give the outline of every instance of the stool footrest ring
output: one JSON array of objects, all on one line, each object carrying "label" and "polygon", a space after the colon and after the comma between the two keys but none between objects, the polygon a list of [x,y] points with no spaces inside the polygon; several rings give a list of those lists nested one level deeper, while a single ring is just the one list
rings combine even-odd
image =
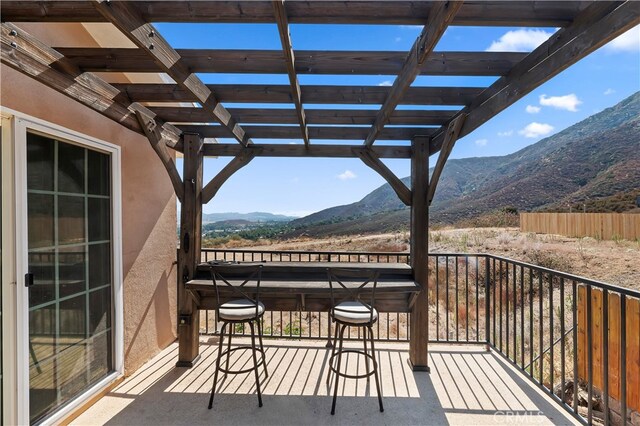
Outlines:
[{"label": "stool footrest ring", "polygon": [[[338,376],[348,378],[355,379],[366,378],[376,373],[377,367],[377,363],[373,355],[360,350],[352,349],[348,349],[337,352],[329,358],[329,366],[330,370]],[[353,353],[367,357],[372,360],[373,364],[373,369],[367,373],[362,374],[358,375],[352,375],[338,371],[334,366],[334,358],[342,354],[346,354],[347,353]]]},{"label": "stool footrest ring", "polygon": [[[261,366],[265,363],[265,355],[264,351],[256,346],[255,351],[260,353],[261,355],[256,365],[242,370],[228,370],[221,366],[217,369],[226,374],[241,374],[250,372],[255,370]],[[223,351],[217,356],[221,357],[229,357],[231,353],[240,350],[252,350],[252,346],[238,346]]]}]

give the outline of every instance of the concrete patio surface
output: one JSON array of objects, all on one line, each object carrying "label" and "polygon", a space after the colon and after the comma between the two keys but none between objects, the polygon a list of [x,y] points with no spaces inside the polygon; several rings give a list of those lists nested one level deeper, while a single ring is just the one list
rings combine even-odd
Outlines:
[{"label": "concrete patio surface", "polygon": [[[574,424],[578,423],[497,354],[484,351],[483,347],[431,345],[430,350],[431,373],[411,371],[408,364],[408,343],[380,343],[376,345],[382,377],[382,389],[385,412],[379,413],[374,381],[341,379],[335,417],[330,415],[332,387],[326,385],[328,351],[323,341],[265,340],[269,376],[267,380],[261,373],[264,407],[258,407],[253,373],[231,376],[219,385],[212,411],[207,409],[217,351],[217,337],[201,339],[201,359],[193,369],[176,368],[177,343],[170,346],[71,423],[77,425],[197,425],[201,424],[258,425],[308,425],[324,424],[375,425],[409,425]],[[363,360],[351,355],[346,362],[350,372],[365,371]],[[249,363],[249,354],[240,352],[232,360],[236,368]],[[359,346],[358,342],[350,342],[347,346]]]}]

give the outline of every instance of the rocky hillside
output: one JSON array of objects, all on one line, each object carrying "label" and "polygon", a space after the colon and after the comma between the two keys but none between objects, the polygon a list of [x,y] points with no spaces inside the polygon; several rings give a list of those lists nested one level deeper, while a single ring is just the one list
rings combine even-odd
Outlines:
[{"label": "rocky hillside", "polygon": [[[593,200],[632,193],[640,187],[640,91],[614,106],[592,116],[554,135],[507,156],[457,159],[449,160],[443,172],[431,210],[431,223],[449,223],[478,216],[510,206],[519,210],[565,210],[570,205],[586,204],[597,207]],[[383,185],[359,201],[352,204],[330,208],[292,222],[293,226],[315,225],[334,233],[357,228],[365,232],[378,232],[406,228],[409,218],[406,209],[388,185]]]}]

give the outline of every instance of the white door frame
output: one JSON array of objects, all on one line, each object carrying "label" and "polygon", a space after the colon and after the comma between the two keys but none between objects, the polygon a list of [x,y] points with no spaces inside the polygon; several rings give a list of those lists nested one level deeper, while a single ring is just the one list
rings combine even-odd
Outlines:
[{"label": "white door frame", "polygon": [[123,299],[122,248],[121,191],[121,152],[120,147],[98,139],[90,137],[15,111],[10,111],[14,115],[13,128],[15,196],[15,269],[16,295],[15,299],[16,313],[16,346],[15,371],[19,372],[16,378],[16,424],[29,424],[29,361],[28,337],[29,333],[28,318],[28,290],[24,284],[24,277],[28,267],[27,193],[27,169],[26,140],[27,130],[32,130],[66,142],[109,153],[111,157],[112,191],[112,239],[113,281],[114,372],[90,388],[77,398],[47,418],[44,423],[56,423],[118,378],[124,374]]}]

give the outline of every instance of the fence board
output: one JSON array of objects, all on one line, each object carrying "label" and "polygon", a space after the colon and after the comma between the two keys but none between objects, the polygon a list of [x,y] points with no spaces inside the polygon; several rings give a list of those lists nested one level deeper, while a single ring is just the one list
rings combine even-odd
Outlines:
[{"label": "fence board", "polygon": [[602,239],[620,239],[633,240],[640,239],[640,214],[600,213],[520,213],[520,231],[525,232],[531,232],[563,235],[571,237],[583,237],[587,236]]},{"label": "fence board", "polygon": [[[626,334],[626,365],[627,407],[640,412],[640,300],[632,297],[627,297]],[[619,356],[620,342],[620,295],[609,292],[609,361],[607,367],[609,378],[609,388],[610,396],[616,400],[620,400],[620,385],[621,381]],[[593,385],[602,391],[604,381],[603,377],[602,352],[603,345],[602,326],[603,322],[602,291],[598,289],[592,289],[592,320],[593,374]],[[578,374],[581,379],[587,380],[587,361],[586,332],[587,328],[586,307],[586,289],[583,285],[578,287]]]}]

